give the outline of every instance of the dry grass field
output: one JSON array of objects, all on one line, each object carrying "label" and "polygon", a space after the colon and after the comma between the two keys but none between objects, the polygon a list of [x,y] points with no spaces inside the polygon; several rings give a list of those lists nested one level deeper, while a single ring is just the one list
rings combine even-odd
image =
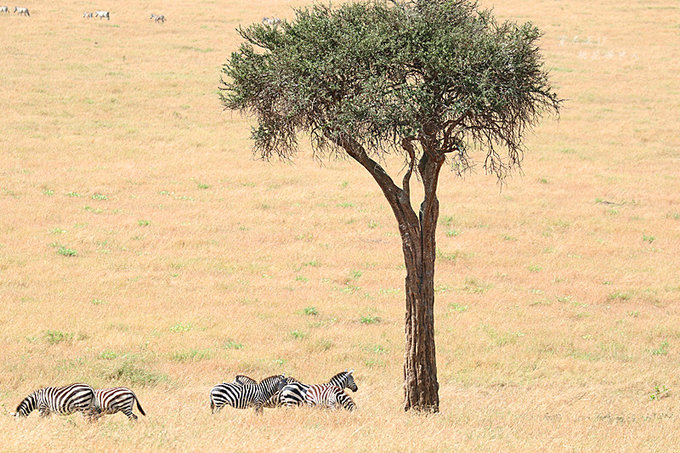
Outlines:
[{"label": "dry grass field", "polygon": [[[501,187],[479,169],[462,180],[445,171],[440,190],[436,315],[441,414],[425,417],[402,412],[404,272],[396,221],[374,182],[357,164],[343,160],[314,161],[307,145],[293,162],[262,162],[251,158],[250,119],[222,110],[217,94],[220,67],[240,42],[234,28],[273,15],[289,19],[304,0],[157,2],[120,1],[99,3],[57,1],[25,3],[32,16],[0,15],[0,450],[109,451],[675,451],[680,444],[680,25],[680,8],[675,0],[631,1],[483,0],[500,18],[535,22],[545,33],[541,47],[559,94],[566,99],[560,120],[546,119],[528,139],[523,171]],[[358,411],[266,410],[263,416],[227,408],[213,417],[208,402],[209,388],[242,372],[258,378],[282,372],[308,382],[321,382],[347,367],[356,369]],[[10,416],[22,398],[38,387],[83,381],[97,387],[124,385],[135,390],[147,414],[134,424],[119,414],[88,426],[80,416],[16,419]],[[82,18],[83,10],[111,9],[111,21]],[[151,12],[166,14],[164,26],[148,20]]]}]

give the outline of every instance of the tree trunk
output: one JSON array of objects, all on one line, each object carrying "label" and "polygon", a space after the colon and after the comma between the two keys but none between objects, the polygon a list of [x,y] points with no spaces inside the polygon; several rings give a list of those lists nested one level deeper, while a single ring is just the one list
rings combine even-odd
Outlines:
[{"label": "tree trunk", "polygon": [[432,150],[436,147],[429,143],[422,145],[427,149],[418,163],[418,170],[422,179],[425,195],[417,216],[411,205],[408,183],[415,159],[411,153],[411,166],[404,180],[404,188],[399,188],[379,164],[369,157],[361,145],[355,139],[345,136],[331,138],[371,174],[382,190],[393,211],[399,225],[407,274],[405,283],[406,303],[405,328],[406,341],[404,370],[405,410],[413,410],[425,412],[439,412],[439,404],[434,335],[434,270],[436,254],[435,234],[439,211],[439,207],[436,192],[439,172],[444,161],[444,157],[438,155]]},{"label": "tree trunk", "polygon": [[437,179],[443,160],[430,159],[426,153],[418,164],[425,191],[425,197],[420,209],[418,224],[405,229],[411,230],[409,236],[417,234],[417,241],[405,240],[406,236],[402,234],[402,238],[407,275],[405,283],[406,301],[405,332],[406,338],[405,361],[404,365],[405,391],[404,409],[407,411],[412,409],[425,412],[439,412],[439,403],[434,331],[434,274],[436,254],[435,232],[439,213],[439,207],[436,195]]},{"label": "tree trunk", "polygon": [[407,269],[406,285],[406,304],[405,327],[406,343],[404,369],[404,384],[405,394],[404,409],[431,412],[439,412],[439,403],[434,334],[434,290],[433,277],[434,257],[424,253],[421,263],[415,263],[415,269]]}]

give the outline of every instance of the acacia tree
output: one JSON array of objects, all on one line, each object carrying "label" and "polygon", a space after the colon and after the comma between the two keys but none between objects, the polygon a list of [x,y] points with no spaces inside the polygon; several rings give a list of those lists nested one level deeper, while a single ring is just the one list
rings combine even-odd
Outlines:
[{"label": "acacia tree", "polygon": [[[544,113],[558,113],[560,102],[548,80],[537,44],[541,32],[531,24],[501,23],[471,0],[373,1],[343,4],[340,8],[319,5],[295,10],[295,18],[275,26],[258,24],[237,30],[244,41],[222,69],[221,97],[224,107],[254,114],[258,124],[253,128],[254,152],[265,160],[275,156],[287,158],[296,153],[298,132],[309,133],[315,154],[345,154],[360,164],[376,181],[396,217],[401,237],[406,270],[405,362],[404,366],[405,410],[438,412],[439,404],[434,335],[434,276],[436,252],[435,235],[439,212],[437,193],[439,173],[447,161],[458,175],[472,168],[479,153],[485,171],[502,181],[510,171],[519,166],[523,157],[522,138]],[[405,165],[396,180],[384,170],[384,155],[396,153],[404,158]],[[413,175],[423,186],[424,195],[417,212],[412,205],[410,189]]]}]

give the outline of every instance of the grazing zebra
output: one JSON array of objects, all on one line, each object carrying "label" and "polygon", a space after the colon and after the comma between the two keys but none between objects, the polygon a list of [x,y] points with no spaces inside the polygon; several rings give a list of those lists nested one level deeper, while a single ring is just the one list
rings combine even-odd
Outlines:
[{"label": "grazing zebra", "polygon": [[305,401],[307,405],[335,409],[340,406],[349,411],[353,411],[356,407],[356,405],[352,399],[338,386],[326,384],[324,384],[309,386],[305,396]]},{"label": "grazing zebra", "polygon": [[27,417],[33,410],[37,409],[41,417],[47,417],[53,412],[62,415],[68,415],[77,412],[81,412],[84,417],[90,421],[92,421],[95,415],[99,410],[94,391],[91,387],[85,384],[73,384],[63,387],[46,387],[35,391],[26,397],[18,406],[14,415],[16,417]]},{"label": "grazing zebra", "polygon": [[153,13],[152,13],[150,17],[151,20],[153,20],[158,23],[159,22],[160,22],[164,23],[165,21],[166,20],[164,15],[157,15]]},{"label": "grazing zebra", "polygon": [[6,6],[0,6],[0,12],[3,13],[9,13],[9,8]]},{"label": "grazing zebra", "polygon": [[105,18],[108,20],[110,20],[110,16],[109,11],[103,11],[99,10],[101,11],[95,11],[94,13],[94,17],[97,17],[101,19]]},{"label": "grazing zebra", "polygon": [[263,17],[262,22],[263,24],[271,26],[275,26],[281,23],[281,19],[274,17]]},{"label": "grazing zebra", "polygon": [[84,18],[93,18],[93,13],[91,12],[84,12],[83,15]]},{"label": "grazing zebra", "polygon": [[23,7],[16,7],[15,5],[14,12],[14,13],[18,13],[19,15],[23,15],[30,16],[29,10],[27,8]]},{"label": "grazing zebra", "polygon": [[140,404],[138,399],[131,389],[123,387],[117,387],[108,389],[99,389],[95,390],[96,402],[100,409],[95,417],[98,418],[105,414],[114,414],[121,411],[131,420],[137,420],[137,416],[133,412],[134,403],[136,402],[138,410],[142,415],[146,415]]},{"label": "grazing zebra", "polygon": [[[263,407],[268,408],[273,408],[283,405],[280,399],[281,391],[277,391],[266,401]],[[234,383],[242,385],[256,385],[257,381],[247,376],[243,375],[237,375],[235,378]],[[285,385],[299,382],[295,378],[289,377],[285,377]]]},{"label": "grazing zebra", "polygon": [[[292,406],[298,406],[305,403],[305,397],[310,385],[304,384],[300,382],[294,382],[287,385],[281,390],[279,398],[281,405],[289,407]],[[358,389],[353,377],[353,370],[341,372],[333,376],[326,385],[331,385],[336,386],[342,389],[348,388],[355,393]]]},{"label": "grazing zebra", "polygon": [[264,405],[270,397],[288,383],[287,379],[282,375],[275,375],[262,380],[259,384],[222,383],[215,386],[210,393],[210,404],[212,413],[218,412],[227,404],[237,409],[244,409],[250,407],[255,407],[255,413],[261,413]]}]

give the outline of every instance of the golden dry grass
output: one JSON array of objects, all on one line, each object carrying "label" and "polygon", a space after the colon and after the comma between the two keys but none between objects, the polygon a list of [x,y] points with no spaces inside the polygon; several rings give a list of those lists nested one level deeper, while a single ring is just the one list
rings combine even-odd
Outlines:
[{"label": "golden dry grass", "polygon": [[[168,5],[122,0],[111,4],[111,22],[82,19],[82,11],[95,9],[85,2],[26,3],[33,16],[0,15],[0,436],[3,452],[36,449],[106,451],[316,451],[579,450],[670,451],[678,448],[680,329],[680,126],[680,25],[677,2],[551,1],[495,3],[498,17],[534,21],[545,33],[541,46],[565,104],[560,121],[546,120],[529,139],[523,176],[516,176],[500,191],[494,180],[477,172],[461,181],[448,173],[442,179],[436,314],[441,413],[427,418],[402,413],[403,265],[395,223],[374,182],[353,162],[315,162],[306,147],[293,163],[263,163],[250,158],[249,119],[222,110],[216,94],[220,66],[239,43],[234,27],[271,15],[286,17],[305,1],[199,1]],[[256,377],[282,372],[316,383],[349,366],[356,370],[358,413],[269,410],[260,418],[249,411],[225,410],[213,417],[208,410],[208,389],[242,371]],[[127,385],[136,391],[148,415],[133,426],[120,414],[90,427],[78,417],[15,420],[8,415],[33,388],[84,381],[96,386]],[[164,13],[169,21],[161,26],[148,21],[150,12]]]}]

